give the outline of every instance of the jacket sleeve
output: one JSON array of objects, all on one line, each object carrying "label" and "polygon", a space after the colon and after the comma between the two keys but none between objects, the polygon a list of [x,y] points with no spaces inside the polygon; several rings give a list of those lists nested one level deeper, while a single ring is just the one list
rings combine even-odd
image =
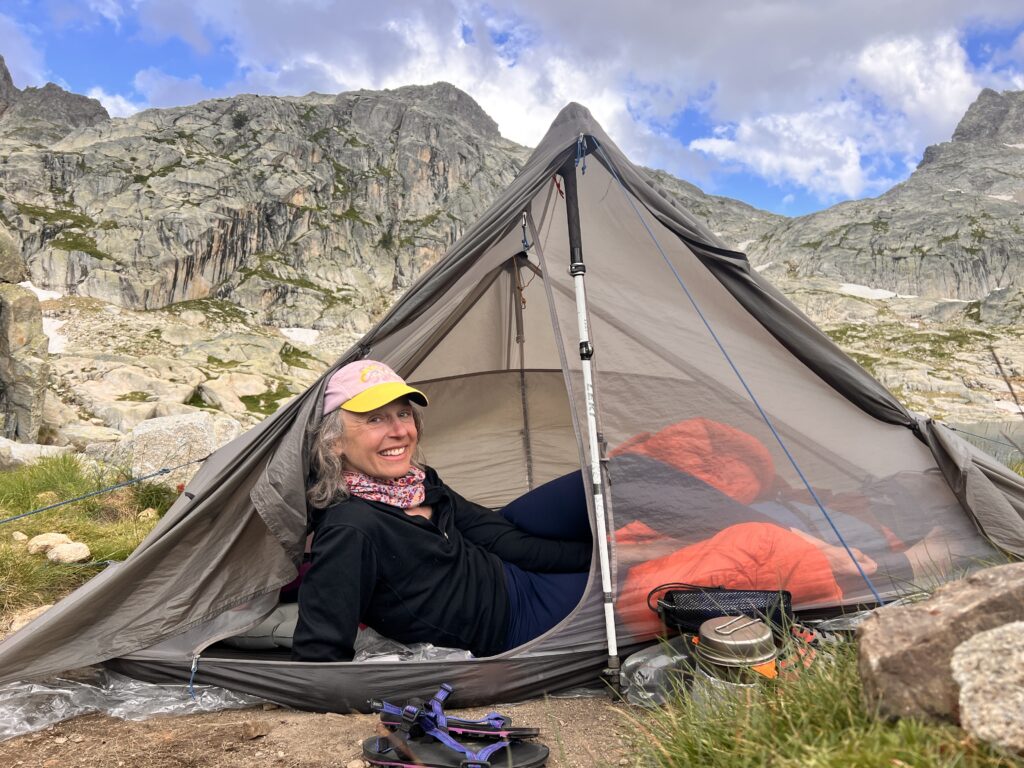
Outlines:
[{"label": "jacket sleeve", "polygon": [[454,503],[455,525],[465,538],[484,548],[504,561],[529,571],[553,573],[573,573],[587,571],[590,566],[593,543],[552,539],[532,535],[522,530],[506,519],[499,513],[464,499],[449,489]]},{"label": "jacket sleeve", "polygon": [[298,661],[350,661],[354,654],[354,645],[360,619],[370,603],[376,582],[377,556],[373,544],[363,531],[347,526],[327,525],[316,532],[312,548],[312,564],[300,587],[298,601],[299,612],[297,625],[293,636],[292,659]]}]

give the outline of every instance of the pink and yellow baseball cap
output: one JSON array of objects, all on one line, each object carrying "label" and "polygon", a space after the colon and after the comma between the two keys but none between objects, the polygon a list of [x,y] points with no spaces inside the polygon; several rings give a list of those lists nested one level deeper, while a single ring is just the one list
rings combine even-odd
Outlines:
[{"label": "pink and yellow baseball cap", "polygon": [[387,365],[373,360],[360,360],[345,365],[334,373],[329,380],[324,395],[324,415],[338,408],[355,413],[363,413],[371,411],[402,397],[407,397],[413,402],[423,406],[429,405],[426,396],[420,391],[410,386]]}]

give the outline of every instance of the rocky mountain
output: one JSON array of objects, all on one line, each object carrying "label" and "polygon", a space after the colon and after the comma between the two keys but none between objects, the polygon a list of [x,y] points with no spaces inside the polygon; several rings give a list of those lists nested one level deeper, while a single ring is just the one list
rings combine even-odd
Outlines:
[{"label": "rocky mountain", "polygon": [[[769,265],[768,276],[784,273],[794,278],[824,277],[922,297],[982,301],[993,292],[1017,292],[1024,276],[1024,164],[1024,92],[997,92],[985,89],[966,113],[949,142],[927,148],[918,169],[904,182],[876,198],[843,203],[821,212],[789,220],[750,244],[749,255],[754,264]],[[1002,319],[1017,321],[1020,315]]]},{"label": "rocky mountain", "polygon": [[188,300],[220,297],[252,313],[255,321],[283,326],[361,330],[443,252],[494,196],[514,177],[528,150],[502,139],[494,122],[466,95],[445,83],[380,93],[360,92],[292,98],[245,96],[205,102],[186,108],[154,110],[78,130],[46,147],[21,147],[0,166],[0,215],[17,234],[33,283],[67,294],[92,297],[129,309],[155,309]]},{"label": "rocky mountain", "polygon": [[[514,177],[530,151],[501,137],[496,125],[469,96],[447,84],[297,97],[239,96],[111,120],[97,103],[52,87],[17,90],[0,58],[0,284],[0,407],[4,437],[75,445],[98,455],[156,420],[206,418],[220,435],[255,423],[309,383],[431,265]],[[985,92],[965,117],[952,142],[931,149],[911,179],[878,199],[844,204],[815,215],[792,220],[705,192],[657,170],[652,179],[757,265],[849,352],[917,410],[965,419],[998,417],[1010,400],[989,346],[1024,390],[1024,349],[1019,326],[1024,303],[1016,291],[1015,223],[1010,214],[1018,154],[1018,95]]]}]

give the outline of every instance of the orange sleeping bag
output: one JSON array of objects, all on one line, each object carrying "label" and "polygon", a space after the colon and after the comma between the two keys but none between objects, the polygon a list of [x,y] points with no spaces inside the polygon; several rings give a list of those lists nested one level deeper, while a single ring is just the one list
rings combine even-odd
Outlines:
[{"label": "orange sleeping bag", "polygon": [[[619,618],[635,637],[648,637],[659,633],[662,627],[658,616],[647,607],[647,596],[652,589],[669,582],[684,582],[698,585],[767,590],[789,590],[795,607],[838,603],[843,595],[825,555],[815,546],[787,530],[768,523],[752,522],[730,526],[709,539],[679,549],[665,556],[637,564],[628,570],[616,605]],[[628,531],[634,540],[643,538],[640,530]]]},{"label": "orange sleeping bag", "polygon": [[749,504],[772,486],[775,479],[774,463],[768,450],[757,438],[735,427],[705,418],[693,418],[671,424],[654,433],[641,433],[630,438],[610,452],[610,457],[625,454],[639,454],[655,459],[699,479],[740,503]]}]

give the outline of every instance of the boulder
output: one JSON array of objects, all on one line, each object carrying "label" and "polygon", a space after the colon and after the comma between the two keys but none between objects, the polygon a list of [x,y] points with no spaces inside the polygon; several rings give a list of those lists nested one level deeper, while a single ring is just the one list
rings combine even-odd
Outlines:
[{"label": "boulder", "polygon": [[88,546],[83,543],[74,541],[55,545],[46,552],[47,559],[52,562],[63,564],[68,564],[86,562],[91,559],[91,552]]},{"label": "boulder", "polygon": [[203,400],[214,407],[227,412],[243,413],[248,410],[241,397],[263,394],[268,389],[266,380],[261,376],[255,374],[237,373],[230,373],[205,382],[199,387],[199,393]]},{"label": "boulder", "polygon": [[27,272],[19,249],[5,227],[0,223],[0,281],[10,283],[17,283],[25,280]]},{"label": "boulder", "polygon": [[24,533],[20,531],[14,531],[11,535],[12,540],[16,542],[23,543],[27,542],[29,537]]},{"label": "boulder", "polygon": [[974,737],[1014,752],[1024,753],[1024,621],[1017,621],[980,633],[956,647],[952,659],[952,675],[959,687],[960,725]]},{"label": "boulder", "polygon": [[0,471],[13,469],[36,462],[41,458],[61,455],[69,453],[73,450],[67,446],[54,446],[20,443],[0,437]]},{"label": "boulder", "polygon": [[24,442],[36,442],[41,425],[45,390],[50,368],[47,359],[48,340],[42,330],[42,316],[39,302],[34,293],[19,285],[0,283],[0,416],[3,420],[2,436]]},{"label": "boulder", "polygon": [[859,665],[863,694],[868,707],[886,717],[912,717],[934,721],[958,722],[959,690],[951,672],[950,663],[956,647],[976,634],[1011,622],[1024,620],[1024,563],[1012,563],[983,570],[939,588],[926,600],[910,605],[885,607],[876,611],[858,627]]},{"label": "boulder", "polygon": [[49,532],[32,537],[28,542],[27,547],[29,554],[44,554],[54,547],[60,545],[72,543],[71,538],[64,534],[55,532]]},{"label": "boulder", "polygon": [[242,433],[242,428],[237,421],[227,416],[199,410],[188,414],[150,419],[137,425],[128,436],[112,446],[89,445],[86,454],[129,470],[134,478],[150,474],[160,469],[189,464],[152,480],[172,487],[188,482],[198,469],[201,462],[197,462]]},{"label": "boulder", "polygon": [[48,444],[61,445],[66,445],[68,441],[59,434],[64,426],[78,422],[79,417],[75,409],[67,405],[51,390],[47,389],[44,393],[42,416],[42,422],[40,430],[40,440]]},{"label": "boulder", "polygon": [[80,451],[84,450],[88,445],[96,443],[109,443],[116,442],[124,436],[122,432],[112,428],[80,423],[78,424],[69,424],[61,428],[58,433],[67,444]]}]

